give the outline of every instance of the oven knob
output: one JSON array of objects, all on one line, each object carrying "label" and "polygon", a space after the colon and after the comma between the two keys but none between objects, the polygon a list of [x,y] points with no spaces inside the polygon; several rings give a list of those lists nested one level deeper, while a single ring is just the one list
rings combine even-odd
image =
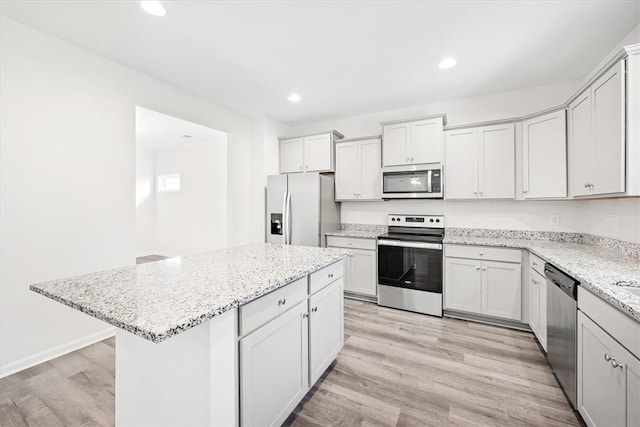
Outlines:
[{"label": "oven knob", "polygon": [[395,218],[390,219],[393,221],[395,221]]},{"label": "oven knob", "polygon": [[441,221],[439,219],[435,219],[437,220],[435,221],[439,223]]},{"label": "oven knob", "polygon": [[434,219],[430,219],[430,222],[433,223],[434,221]]}]

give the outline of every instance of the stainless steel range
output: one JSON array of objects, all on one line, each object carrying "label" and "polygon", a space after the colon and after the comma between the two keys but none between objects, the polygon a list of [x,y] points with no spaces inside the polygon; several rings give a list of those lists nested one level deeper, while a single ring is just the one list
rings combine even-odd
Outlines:
[{"label": "stainless steel range", "polygon": [[438,316],[442,316],[443,257],[444,217],[423,215],[388,215],[389,232],[378,237],[378,305]]}]

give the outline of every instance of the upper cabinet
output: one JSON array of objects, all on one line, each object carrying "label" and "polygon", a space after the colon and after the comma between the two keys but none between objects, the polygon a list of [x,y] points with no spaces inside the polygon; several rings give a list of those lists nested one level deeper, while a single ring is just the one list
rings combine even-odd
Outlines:
[{"label": "upper cabinet", "polygon": [[336,200],[381,200],[381,172],[380,159],[381,149],[379,136],[340,141],[336,146]]},{"label": "upper cabinet", "polygon": [[569,140],[571,156],[571,185],[573,196],[584,196],[622,193],[626,192],[625,179],[626,175],[625,158],[626,143],[625,130],[625,60],[622,59],[606,72],[569,105]]},{"label": "upper cabinet", "polygon": [[334,172],[334,142],[344,136],[335,130],[330,132],[291,138],[280,138],[280,173],[313,172]]},{"label": "upper cabinet", "polygon": [[515,133],[513,124],[508,124],[446,131],[445,148],[445,198],[450,199],[511,199],[515,198]]},{"label": "upper cabinet", "polygon": [[392,166],[442,162],[443,130],[446,118],[443,114],[407,121],[383,122],[382,161],[382,166]]},{"label": "upper cabinet", "polygon": [[523,139],[523,193],[525,198],[539,199],[546,198],[563,198],[567,196],[567,165],[566,114],[565,109],[524,121],[522,125]]}]

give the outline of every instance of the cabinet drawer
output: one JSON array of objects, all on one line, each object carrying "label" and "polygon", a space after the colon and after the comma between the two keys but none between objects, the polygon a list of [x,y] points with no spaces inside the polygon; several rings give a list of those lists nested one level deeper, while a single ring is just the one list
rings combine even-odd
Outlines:
[{"label": "cabinet drawer", "polygon": [[344,275],[344,260],[339,261],[334,263],[315,272],[310,275],[309,294],[313,294]]},{"label": "cabinet drawer", "polygon": [[259,298],[245,305],[241,306],[239,311],[240,321],[239,323],[240,335],[246,335],[255,330],[280,314],[285,312],[307,297],[307,275],[292,283]]},{"label": "cabinet drawer", "polygon": [[534,284],[538,285],[542,285],[546,286],[546,276],[542,275],[536,270],[530,267],[529,274],[530,279]]},{"label": "cabinet drawer", "polygon": [[449,244],[445,246],[445,253],[447,257],[470,258],[470,259],[489,260],[501,261],[506,262],[521,263],[521,251],[518,249],[502,248],[482,246],[460,245],[453,245]]},{"label": "cabinet drawer", "polygon": [[331,236],[327,236],[327,247],[339,247],[352,249],[375,250],[377,245],[376,239],[361,238],[345,237]]},{"label": "cabinet drawer", "polygon": [[529,255],[530,255],[529,260],[530,268],[535,271],[539,274],[544,277],[544,273],[545,261],[536,255],[530,252]]}]

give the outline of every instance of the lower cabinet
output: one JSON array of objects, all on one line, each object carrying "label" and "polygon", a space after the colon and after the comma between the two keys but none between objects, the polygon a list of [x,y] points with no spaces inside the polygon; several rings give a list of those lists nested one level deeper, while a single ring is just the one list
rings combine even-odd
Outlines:
[{"label": "lower cabinet", "polygon": [[358,296],[371,297],[376,297],[377,293],[377,244],[376,239],[355,238],[332,236],[327,236],[327,247],[349,248],[353,254],[346,258],[344,290],[348,293]]},{"label": "lower cabinet", "polygon": [[338,353],[342,348],[344,341],[343,318],[343,281],[340,279],[309,298],[309,323],[309,344],[310,364],[309,369],[310,385],[314,384],[335,359]]},{"label": "lower cabinet", "polygon": [[547,331],[546,320],[546,279],[534,270],[530,269],[529,274],[529,325],[543,348],[546,352],[547,347],[546,342]]},{"label": "lower cabinet", "polygon": [[287,312],[254,332],[240,341],[241,403],[241,421],[243,426],[279,426],[286,419],[306,393],[309,387],[308,376],[308,338],[307,301],[303,301]]},{"label": "lower cabinet", "polygon": [[640,361],[635,357],[581,311],[578,311],[578,409],[588,426],[640,426]]},{"label": "lower cabinet", "polygon": [[[522,301],[520,251],[508,249],[490,249],[486,250],[481,247],[470,246],[466,247],[450,247],[445,258],[445,309],[462,311],[470,313],[518,321],[522,319]],[[498,261],[493,259],[503,259],[506,261]]]},{"label": "lower cabinet", "polygon": [[[311,274],[311,279],[304,277],[309,292],[301,302],[296,302],[297,290],[289,287],[298,286],[299,280],[240,308],[240,326],[254,322],[256,318],[263,319],[264,324],[256,329],[245,328],[251,332],[239,339],[240,397],[240,420],[242,426],[279,426],[284,422],[313,385],[336,358],[344,343],[343,308],[343,260]],[[287,307],[289,300],[295,300],[294,305],[283,313],[283,307]],[[276,298],[268,298],[275,294]]]}]

